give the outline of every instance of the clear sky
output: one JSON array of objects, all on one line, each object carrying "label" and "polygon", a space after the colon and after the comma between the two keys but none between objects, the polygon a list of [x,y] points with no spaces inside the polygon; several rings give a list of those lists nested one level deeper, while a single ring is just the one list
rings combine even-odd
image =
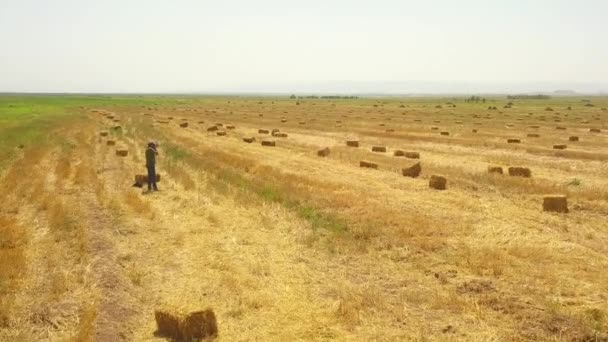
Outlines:
[{"label": "clear sky", "polygon": [[61,92],[120,92],[301,91],[439,91],[464,90],[524,90],[555,87],[589,91],[608,90],[608,0],[366,0],[315,0],[299,1],[279,0],[233,1],[181,0],[0,0],[0,91]]}]

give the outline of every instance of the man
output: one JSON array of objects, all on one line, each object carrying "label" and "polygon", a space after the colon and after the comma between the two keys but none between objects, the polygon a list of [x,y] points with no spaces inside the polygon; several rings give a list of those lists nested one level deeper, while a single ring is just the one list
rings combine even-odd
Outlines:
[{"label": "man", "polygon": [[148,191],[158,191],[156,180],[156,172],[155,167],[156,161],[156,157],[158,154],[156,147],[158,146],[154,142],[149,142],[147,148],[145,152],[148,181]]}]

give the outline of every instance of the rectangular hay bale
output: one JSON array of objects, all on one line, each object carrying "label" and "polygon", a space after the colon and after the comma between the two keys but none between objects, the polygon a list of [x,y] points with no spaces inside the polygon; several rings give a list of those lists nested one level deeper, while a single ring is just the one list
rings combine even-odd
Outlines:
[{"label": "rectangular hay bale", "polygon": [[420,153],[418,152],[405,152],[405,157],[409,159],[420,159]]},{"label": "rectangular hay bale", "polygon": [[436,175],[432,175],[429,181],[429,187],[438,190],[446,190],[447,180],[445,177]]},{"label": "rectangular hay bale", "polygon": [[503,174],[503,168],[499,166],[489,166],[488,169],[488,173],[492,173]]},{"label": "rectangular hay bale", "polygon": [[511,176],[517,176],[526,178],[530,178],[531,176],[531,171],[529,168],[521,167],[509,167],[508,170],[508,174]]},{"label": "rectangular hay bale", "polygon": [[[147,184],[148,182],[148,176],[146,175],[135,175],[135,183],[140,184]],[[156,174],[156,182],[160,182],[161,178],[162,177],[158,174]]]},{"label": "rectangular hay bale", "polygon": [[122,149],[117,149],[116,151],[116,155],[121,157],[125,157],[128,156],[128,150]]},{"label": "rectangular hay bale", "polygon": [[199,340],[211,337],[216,337],[218,334],[217,320],[213,310],[209,309],[192,312],[188,314],[184,313],[180,310],[170,309],[157,309],[154,314],[157,327],[157,334],[161,336],[169,338],[176,341],[188,341]]},{"label": "rectangular hay bale", "polygon": [[409,167],[405,168],[402,169],[402,175],[407,177],[416,178],[420,175],[421,171],[421,166],[419,162]]},{"label": "rectangular hay bale", "polygon": [[318,151],[317,150],[317,155],[321,157],[325,157],[329,155],[330,154],[330,150],[327,146],[326,148],[322,149]]},{"label": "rectangular hay bale", "polygon": [[360,161],[360,167],[367,168],[378,169],[378,165],[372,162],[366,161]]}]

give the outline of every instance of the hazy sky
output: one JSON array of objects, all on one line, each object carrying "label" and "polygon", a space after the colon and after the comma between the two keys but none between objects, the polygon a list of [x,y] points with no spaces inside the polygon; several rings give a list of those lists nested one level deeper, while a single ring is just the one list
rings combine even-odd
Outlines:
[{"label": "hazy sky", "polygon": [[235,1],[177,0],[0,0],[0,91],[65,92],[167,92],[190,91],[311,91],[400,90],[413,92],[417,90],[438,91],[460,87],[499,89],[506,87],[524,91],[526,87],[570,87],[591,91],[608,90],[608,0],[415,0],[314,0],[300,1],[278,0]]}]

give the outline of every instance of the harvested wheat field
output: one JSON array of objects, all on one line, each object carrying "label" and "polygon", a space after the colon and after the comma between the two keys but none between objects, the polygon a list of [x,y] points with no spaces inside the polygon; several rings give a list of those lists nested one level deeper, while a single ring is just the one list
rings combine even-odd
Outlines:
[{"label": "harvested wheat field", "polygon": [[[488,98],[484,103],[465,102],[463,98],[363,98],[335,99],[270,97],[88,96],[0,97],[0,341],[162,341],[187,338],[226,341],[407,341],[411,340],[520,341],[608,341],[608,126],[606,97],[531,99]],[[145,193],[132,182],[145,176],[145,148],[148,141],[158,141],[159,192]],[[429,187],[433,175],[444,177],[442,191]],[[414,165],[415,175],[403,176]]]}]

